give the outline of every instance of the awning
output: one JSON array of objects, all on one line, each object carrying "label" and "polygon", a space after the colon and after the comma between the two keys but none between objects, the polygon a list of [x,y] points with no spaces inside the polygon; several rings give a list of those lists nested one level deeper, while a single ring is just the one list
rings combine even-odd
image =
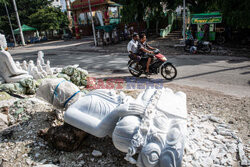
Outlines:
[{"label": "awning", "polygon": [[191,17],[191,23],[194,24],[206,24],[221,23],[222,21],[222,16],[220,12],[214,12],[212,13],[208,13],[192,14]]},{"label": "awning", "polygon": [[[23,32],[26,31],[35,31],[38,29],[25,25],[24,23],[21,28]],[[20,32],[19,28],[14,30],[14,34],[20,34]]]},{"label": "awning", "polygon": [[[71,10],[74,10],[72,11],[82,9],[87,9],[89,8],[88,4],[88,0],[77,0],[72,3],[71,4]],[[104,5],[113,6],[121,6],[121,5],[109,0],[90,0],[91,7],[95,7]],[[94,9],[93,11],[95,11]]]}]

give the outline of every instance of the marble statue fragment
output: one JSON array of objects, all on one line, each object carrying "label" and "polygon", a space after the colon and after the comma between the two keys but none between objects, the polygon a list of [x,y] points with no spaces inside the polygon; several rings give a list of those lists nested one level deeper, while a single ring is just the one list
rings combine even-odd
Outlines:
[{"label": "marble statue fragment", "polygon": [[34,67],[32,70],[32,75],[34,78],[34,79],[38,80],[36,79],[41,79],[45,77],[41,72],[39,72],[37,67]]},{"label": "marble statue fragment", "polygon": [[26,61],[24,60],[22,64],[21,65],[22,69],[26,71],[28,70],[28,66]]},{"label": "marble statue fragment", "polygon": [[28,66],[28,70],[27,70],[30,75],[33,75],[33,69],[35,66],[33,60],[30,60]]},{"label": "marble statue fragment", "polygon": [[28,72],[17,68],[17,67],[12,57],[9,52],[5,51],[2,47],[2,50],[0,52],[0,74],[4,79],[7,82],[16,82],[22,80],[20,79],[33,78],[31,75],[28,75]]},{"label": "marble statue fragment", "polygon": [[45,66],[44,55],[45,54],[41,51],[38,52],[37,62],[40,61],[40,64],[43,66]]},{"label": "marble statue fragment", "polygon": [[48,59],[46,66],[46,71],[48,75],[53,75],[53,72],[50,66],[50,61]]},{"label": "marble statue fragment", "polygon": [[[84,131],[97,137],[112,136],[113,143],[116,148],[121,151],[127,153],[125,159],[131,163],[141,167],[166,167],[164,166],[180,167],[181,165],[184,149],[185,138],[187,132],[186,121],[187,117],[186,100],[186,95],[182,92],[174,93],[171,89],[166,88],[162,89],[147,89],[144,91],[135,99],[122,93],[116,94],[114,90],[94,90],[78,100],[67,109],[65,113],[65,122]],[[138,153],[138,159],[133,157]]]},{"label": "marble statue fragment", "polygon": [[7,49],[7,42],[5,37],[6,36],[0,33],[0,49],[3,50]]},{"label": "marble statue fragment", "polygon": [[41,64],[40,60],[37,60],[37,65],[38,71],[42,73],[45,78],[47,75],[47,73],[43,68]]},{"label": "marble statue fragment", "polygon": [[19,61],[17,61],[15,62],[18,69],[21,70],[22,70],[22,69],[21,65]]}]

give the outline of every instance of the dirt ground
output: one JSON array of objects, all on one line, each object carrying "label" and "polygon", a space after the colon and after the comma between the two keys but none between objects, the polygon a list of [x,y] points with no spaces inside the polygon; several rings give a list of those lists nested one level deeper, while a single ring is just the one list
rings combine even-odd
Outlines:
[{"label": "dirt ground", "polygon": [[[87,166],[133,166],[124,159],[125,154],[120,152],[114,148],[111,138],[107,137],[103,138],[97,138],[90,135],[84,139],[80,147],[76,151],[70,152],[59,151],[48,146],[46,141],[39,137],[38,134],[39,130],[48,128],[53,124],[58,121],[56,114],[51,105],[35,101],[28,104],[27,111],[28,109],[31,116],[29,120],[19,122],[13,125],[3,132],[1,133],[0,154],[0,158],[4,167],[25,166],[33,166],[41,164],[53,164],[64,167]],[[249,122],[250,98],[237,98],[230,96],[226,96],[217,92],[208,91],[193,87],[182,87],[171,84],[167,86],[175,91],[184,91],[187,95],[187,104],[188,112],[194,113],[198,116],[201,117],[205,115],[212,115],[217,117],[227,124],[230,124],[233,130],[237,131],[237,135],[242,139],[244,144],[246,144],[246,153],[249,157]],[[143,90],[123,90],[127,94],[135,97]],[[93,150],[101,151],[102,155],[98,157],[92,155]],[[1,112],[5,112],[3,107],[7,104],[0,100],[1,108]],[[13,102],[20,99],[12,98]],[[29,102],[31,97],[26,97]],[[10,107],[11,103],[7,106]],[[28,102],[22,102],[25,104]]]}]

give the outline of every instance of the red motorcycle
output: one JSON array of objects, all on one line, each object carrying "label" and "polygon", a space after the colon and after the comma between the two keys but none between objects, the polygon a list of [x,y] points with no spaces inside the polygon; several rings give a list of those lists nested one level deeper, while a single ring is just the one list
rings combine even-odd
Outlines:
[{"label": "red motorcycle", "polygon": [[[161,54],[159,50],[158,49],[154,51],[154,58],[153,58],[149,67],[149,71],[150,75],[152,75],[160,73],[166,80],[170,80],[174,79],[177,75],[177,71],[173,64],[170,62],[168,62],[165,56]],[[140,61],[138,63],[135,61],[131,59],[128,62],[128,67],[129,71],[132,75],[136,77],[140,77],[141,74],[145,74],[146,72],[146,66],[148,59],[147,55],[146,57],[142,57]]]}]

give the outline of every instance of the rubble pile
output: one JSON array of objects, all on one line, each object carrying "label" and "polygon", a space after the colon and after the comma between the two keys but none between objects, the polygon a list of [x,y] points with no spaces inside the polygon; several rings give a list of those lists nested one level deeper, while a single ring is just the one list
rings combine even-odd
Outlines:
[{"label": "rubble pile", "polygon": [[69,80],[73,83],[78,86],[87,86],[87,82],[88,72],[85,70],[78,67],[70,66],[66,66],[68,67],[63,68],[61,73],[60,73],[56,76],[59,78],[65,78],[63,79]]},{"label": "rubble pile", "polygon": [[250,165],[250,163],[247,159],[245,155],[244,151],[241,151],[242,141],[237,135],[236,131],[232,130],[231,126],[225,123],[218,118],[210,115],[199,115],[194,112],[190,112],[188,119],[188,134],[187,136],[188,140],[186,144],[185,151],[185,155],[183,161],[184,166],[205,166],[203,167],[212,166],[216,167],[223,166],[236,166],[239,164],[238,157],[240,158],[240,165]]},{"label": "rubble pile", "polygon": [[20,81],[16,83],[12,83],[0,84],[0,90],[3,91],[14,94],[29,94],[27,95],[35,94],[36,92],[37,87],[38,89],[38,82],[35,80],[29,78],[27,79],[23,79]]}]

